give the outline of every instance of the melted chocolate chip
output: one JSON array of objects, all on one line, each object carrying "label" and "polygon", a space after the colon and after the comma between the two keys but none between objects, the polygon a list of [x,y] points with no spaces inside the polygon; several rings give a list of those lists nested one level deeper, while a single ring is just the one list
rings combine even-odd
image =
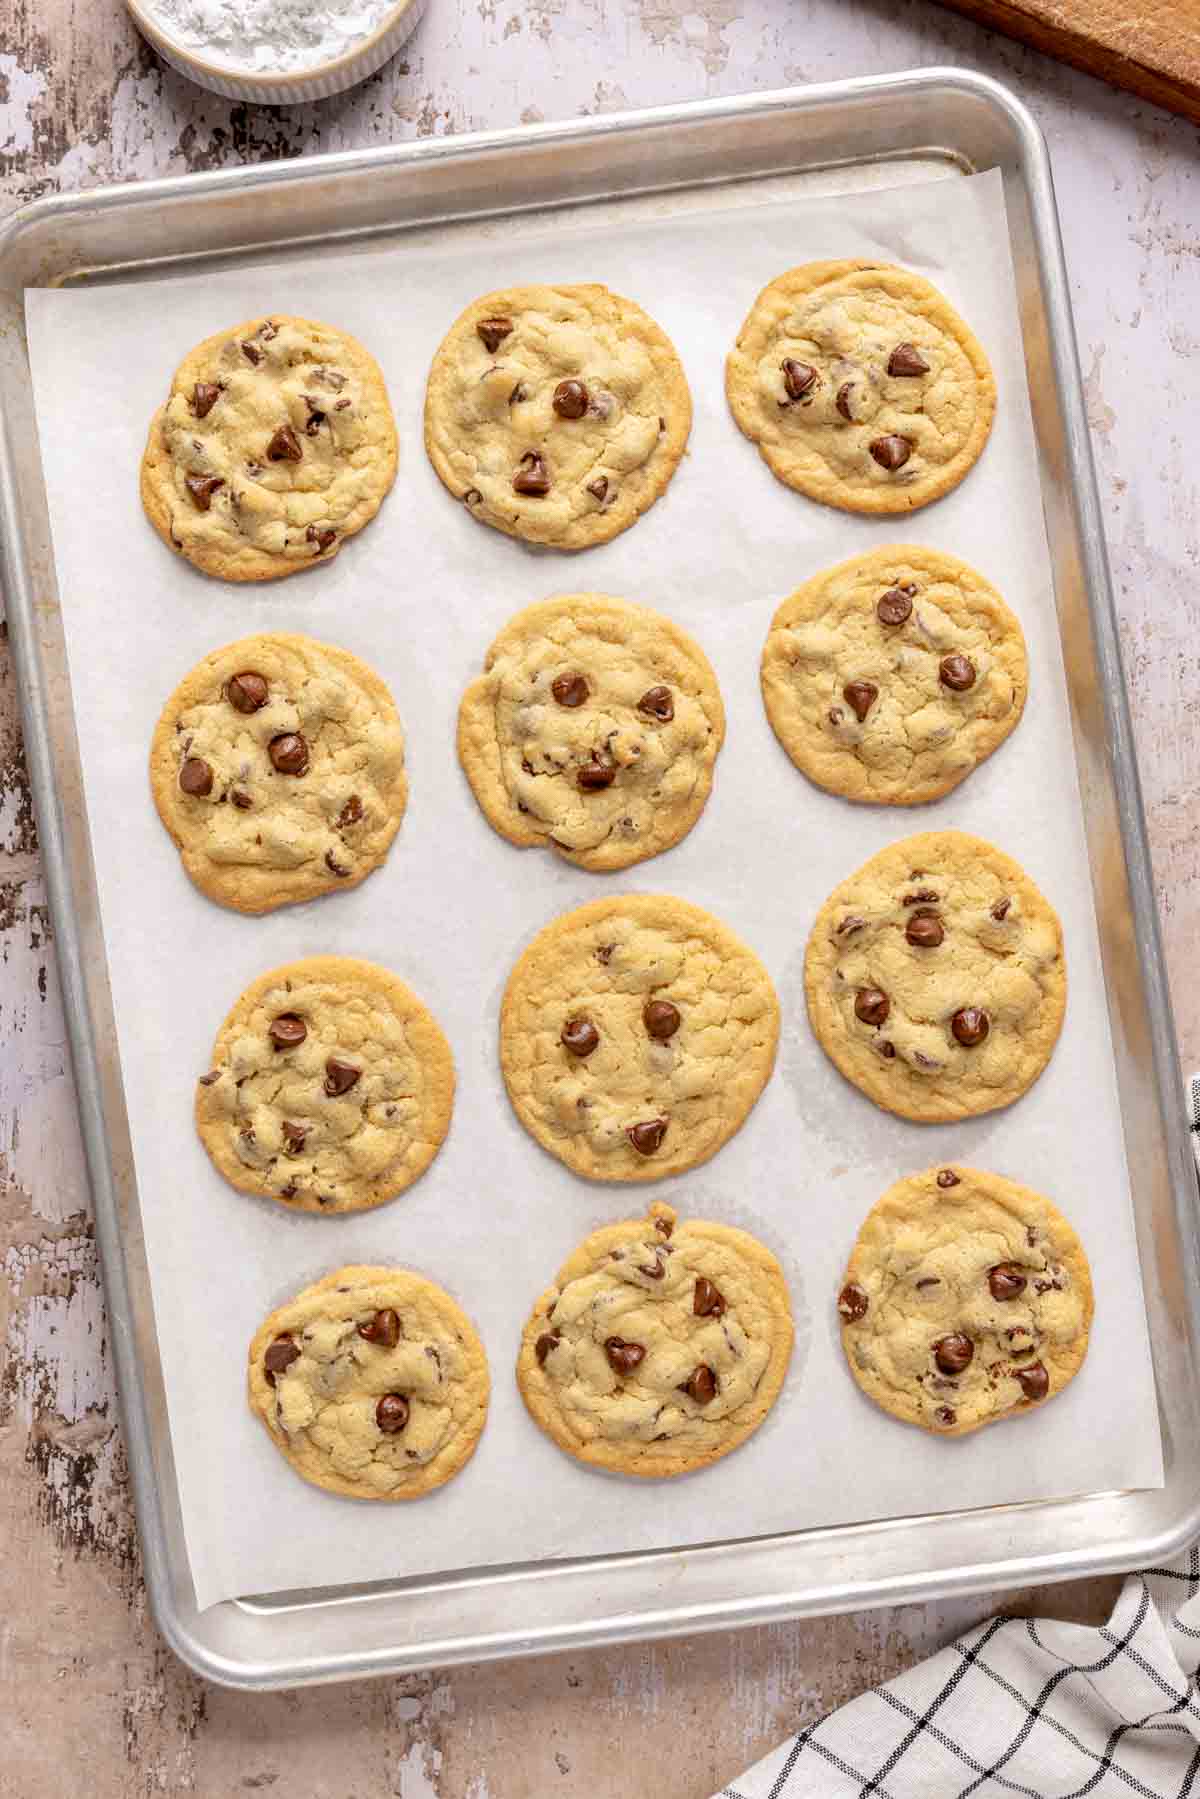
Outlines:
[{"label": "melted chocolate chip", "polygon": [[382,1396],[377,1404],[375,1414],[377,1427],[384,1434],[392,1435],[401,1433],[409,1422],[410,1409],[408,1400],[402,1395],[395,1393],[389,1393]]},{"label": "melted chocolate chip", "polygon": [[866,1314],[869,1307],[869,1296],[857,1283],[847,1283],[839,1293],[837,1307],[839,1314],[845,1322],[854,1322],[862,1319]]},{"label": "melted chocolate chip", "polygon": [[974,1357],[975,1345],[966,1334],[956,1332],[939,1339],[932,1346],[935,1363],[942,1373],[949,1375],[959,1374],[967,1368]]},{"label": "melted chocolate chip", "polygon": [[674,1004],[666,1000],[648,1000],[644,1005],[642,1015],[645,1028],[649,1036],[656,1040],[665,1041],[672,1037],[679,1029],[681,1024],[681,1014]]},{"label": "melted chocolate chip", "polygon": [[281,1123],[281,1132],[284,1142],[286,1152],[290,1155],[299,1155],[303,1150],[308,1134],[308,1127],[286,1120]]},{"label": "melted chocolate chip", "polygon": [[942,659],[939,668],[939,676],[942,684],[954,692],[965,692],[974,685],[977,677],[975,668],[970,659],[961,654],[951,654]]},{"label": "melted chocolate chip", "polygon": [[568,420],[578,420],[588,411],[589,397],[586,386],[577,379],[567,379],[559,382],[554,391],[552,402],[553,408],[557,415]]},{"label": "melted chocolate chip", "polygon": [[906,939],[910,946],[931,949],[940,946],[944,940],[944,930],[941,922],[935,914],[922,910],[911,915],[906,928]]},{"label": "melted chocolate chip", "polygon": [[244,355],[251,364],[257,366],[263,361],[263,353],[257,346],[248,341],[243,341],[241,347]]},{"label": "melted chocolate chip", "polygon": [[1011,898],[1006,896],[994,903],[990,910],[990,916],[997,922],[1003,922],[1009,911],[1011,904]]},{"label": "melted chocolate chip", "polygon": [[306,541],[315,545],[315,554],[321,554],[331,548],[338,538],[335,529],[327,527],[323,528],[310,524],[306,529]]},{"label": "melted chocolate chip", "polygon": [[882,1026],[890,1014],[890,999],[886,993],[876,988],[860,988],[856,995],[854,1008],[856,1017],[863,1023],[877,1027]]},{"label": "melted chocolate chip", "polygon": [[577,770],[576,781],[577,787],[582,791],[596,791],[605,789],[614,783],[617,771],[616,766],[606,752],[594,752],[590,762],[584,764]]},{"label": "melted chocolate chip", "polygon": [[851,403],[855,384],[851,382],[846,382],[839,387],[835,401],[836,409],[843,418],[851,422],[855,421]]},{"label": "melted chocolate chip", "polygon": [[390,1349],[396,1347],[400,1339],[401,1332],[399,1315],[392,1307],[376,1310],[370,1319],[358,1325],[358,1334],[365,1340],[384,1348]]},{"label": "melted chocolate chip", "polygon": [[464,503],[471,507],[482,503],[483,496],[481,492],[478,488],[473,487],[465,491],[463,497]]},{"label": "melted chocolate chip", "polygon": [[898,345],[891,353],[887,367],[888,375],[895,377],[914,377],[929,372],[930,365],[920,351],[910,342],[905,342]]},{"label": "melted chocolate chip", "polygon": [[185,482],[196,509],[202,512],[209,512],[213,495],[225,485],[225,481],[218,476],[189,474],[185,478]]},{"label": "melted chocolate chip", "polygon": [[901,587],[897,586],[886,591],[876,603],[876,615],[882,625],[889,627],[895,627],[904,624],[910,617],[913,609],[912,598]]},{"label": "melted chocolate chip", "polygon": [[561,1339],[557,1330],[541,1334],[537,1339],[535,1346],[535,1354],[539,1365],[544,1366],[548,1356],[557,1346]]},{"label": "melted chocolate chip", "polygon": [[609,485],[607,477],[600,476],[586,484],[586,491],[595,498],[598,502],[603,503],[607,497]]},{"label": "melted chocolate chip", "polygon": [[289,1333],[282,1333],[273,1340],[264,1353],[263,1363],[266,1379],[273,1388],[278,1375],[284,1372],[300,1357],[301,1352]]},{"label": "melted chocolate chip", "polygon": [[681,1384],[678,1390],[684,1392],[698,1405],[707,1405],[716,1397],[718,1389],[717,1378],[711,1366],[701,1363],[695,1368],[687,1381]]},{"label": "melted chocolate chip", "polygon": [[786,392],[790,401],[799,401],[814,390],[818,381],[818,371],[814,366],[793,358],[785,358],[781,364]]},{"label": "melted chocolate chip", "polygon": [[599,1033],[593,1022],[585,1016],[578,1016],[567,1020],[562,1029],[559,1042],[575,1057],[584,1058],[590,1056],[599,1045]]},{"label": "melted chocolate chip", "polygon": [[215,1084],[220,1078],[220,1070],[213,1070],[198,1078],[199,1084],[206,1087]]},{"label": "melted chocolate chip", "polygon": [[526,451],[523,456],[520,465],[512,480],[513,491],[527,497],[544,497],[550,492],[552,484],[547,464],[539,451]]},{"label": "melted chocolate chip", "polygon": [[235,809],[247,810],[252,809],[254,803],[251,794],[243,789],[235,788],[230,791],[229,797]]},{"label": "melted chocolate chip", "polygon": [[352,872],[350,865],[339,861],[332,848],[326,851],[324,859],[325,865],[331,873],[340,878],[348,878]]},{"label": "melted chocolate chip", "polygon": [[944,1168],[937,1174],[937,1184],[939,1188],[948,1189],[960,1184],[960,1178],[952,1169]]},{"label": "melted chocolate chip", "polygon": [[890,1060],[895,1058],[896,1052],[894,1044],[885,1040],[877,1042],[876,1046],[880,1055],[885,1059]]},{"label": "melted chocolate chip", "polygon": [[268,746],[268,755],[276,772],[293,776],[300,776],[306,773],[309,765],[308,747],[305,738],[298,733],[280,733],[272,739]]},{"label": "melted chocolate chip", "polygon": [[213,770],[206,760],[196,757],[187,757],[180,767],[178,781],[182,791],[192,797],[206,797],[213,789]]},{"label": "melted chocolate chip", "polygon": [[973,1048],[982,1043],[989,1034],[990,1022],[987,1012],[977,1007],[967,1007],[956,1012],[951,1021],[951,1030],[956,1041],[964,1047]]},{"label": "melted chocolate chip", "polygon": [[841,920],[836,928],[835,934],[839,936],[851,934],[863,928],[866,921],[861,917],[856,915],[849,915]]},{"label": "melted chocolate chip", "polygon": [[1027,1277],[1016,1264],[1002,1263],[995,1266],[989,1271],[988,1282],[991,1294],[994,1299],[1001,1302],[1014,1300],[1022,1294],[1027,1284]]},{"label": "melted chocolate chip", "polygon": [[286,461],[298,462],[302,460],[303,452],[299,439],[290,425],[284,425],[277,428],[268,442],[266,453],[268,461]]},{"label": "melted chocolate chip", "polygon": [[935,1422],[944,1428],[952,1427],[956,1422],[956,1412],[950,1407],[944,1405],[937,1407],[934,1413]]},{"label": "melted chocolate chip", "polygon": [[1037,1362],[1016,1371],[1016,1377],[1026,1401],[1033,1403],[1046,1398],[1049,1388],[1049,1375],[1043,1363]]},{"label": "melted chocolate chip", "polygon": [[360,795],[351,793],[337,817],[337,829],[343,830],[361,821],[364,815],[364,810]]},{"label": "melted chocolate chip", "polygon": [[871,683],[857,681],[846,684],[843,689],[843,696],[854,712],[859,722],[863,722],[878,696],[879,689]]},{"label": "melted chocolate chip", "polygon": [[247,670],[232,674],[225,687],[225,698],[240,713],[249,715],[266,705],[269,695],[267,680],[259,673]]},{"label": "melted chocolate chip", "polygon": [[643,1345],[626,1341],[617,1336],[612,1336],[605,1340],[604,1346],[606,1355],[610,1365],[616,1374],[629,1374],[644,1360],[646,1351]]},{"label": "melted chocolate chip", "polygon": [[295,1013],[284,1013],[274,1018],[268,1028],[268,1035],[275,1050],[293,1049],[304,1043],[308,1034],[305,1021]]},{"label": "melted chocolate chip", "polygon": [[656,1152],[663,1142],[669,1122],[665,1116],[640,1122],[626,1128],[626,1135],[632,1146],[640,1155],[648,1157]]},{"label": "melted chocolate chip", "polygon": [[699,1275],[695,1282],[693,1298],[693,1313],[697,1316],[708,1316],[721,1317],[726,1309],[726,1300],[715,1284],[705,1277]]},{"label": "melted chocolate chip", "polygon": [[496,316],[477,321],[476,331],[489,353],[494,354],[500,344],[513,330],[513,322],[509,317]]},{"label": "melted chocolate chip", "polygon": [[577,708],[585,702],[589,693],[589,684],[584,675],[574,671],[560,674],[552,681],[551,690],[554,699],[559,705],[569,709]]},{"label": "melted chocolate chip", "polygon": [[338,1056],[331,1056],[326,1060],[324,1090],[329,1097],[340,1097],[350,1091],[361,1078],[362,1069]]},{"label": "melted chocolate chip", "polygon": [[674,719],[674,703],[670,687],[660,685],[647,690],[638,701],[638,710],[665,723]]},{"label": "melted chocolate chip", "polygon": [[220,396],[221,390],[219,384],[199,383],[194,384],[192,404],[197,419],[204,419],[212,409]]},{"label": "melted chocolate chip", "polygon": [[900,434],[888,434],[872,440],[869,446],[870,454],[877,464],[889,472],[897,472],[910,458],[912,447],[910,440]]}]

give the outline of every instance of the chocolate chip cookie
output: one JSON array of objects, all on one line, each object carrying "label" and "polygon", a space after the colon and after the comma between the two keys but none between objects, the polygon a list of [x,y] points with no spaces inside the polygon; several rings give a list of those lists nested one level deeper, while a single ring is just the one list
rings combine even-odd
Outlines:
[{"label": "chocolate chip cookie", "polygon": [[372,1208],[404,1191],[432,1163],[449,1127],[455,1080],[451,1050],[431,1014],[404,983],[382,967],[352,958],[316,955],[276,968],[253,982],[238,999],[218,1032],[208,1070],[198,1080],[194,1115],[199,1136],[219,1172],[242,1192],[268,1197],[294,1210],[335,1214]]},{"label": "chocolate chip cookie", "polygon": [[773,619],[762,656],[761,683],[767,714],[779,740],[797,767],[819,786],[852,800],[895,805],[927,803],[950,791],[1005,740],[1022,717],[1028,682],[1026,648],[1018,619],[988,582],[965,562],[933,550],[895,545],[853,558],[815,576],[783,602]]},{"label": "chocolate chip cookie", "polygon": [[691,399],[683,368],[669,338],[641,307],[599,285],[515,287],[483,295],[460,315],[437,350],[429,375],[425,412],[425,443],[432,465],[448,490],[480,522],[533,543],[577,550],[607,541],[626,529],[664,492],[683,454],[691,426]]},{"label": "chocolate chip cookie", "polygon": [[995,409],[995,385],[988,359],[972,332],[939,291],[921,276],[891,265],[853,259],[805,264],[778,277],[759,293],[727,361],[726,390],[735,420],[782,482],[825,504],[861,513],[903,513],[947,494],[968,473],[986,445]]},{"label": "chocolate chip cookie", "polygon": [[708,1466],[742,1444],[761,1424],[781,1391],[791,1354],[793,1329],[787,1286],[776,1258],[748,1232],[718,1224],[677,1221],[672,1208],[655,1204],[646,1218],[602,1228],[587,1238],[560,1269],[554,1283],[538,1300],[524,1331],[517,1366],[517,1380],[527,1408],[540,1427],[565,1451],[583,1462],[619,1473],[665,1478]]},{"label": "chocolate chip cookie", "polygon": [[390,692],[374,670],[343,649],[294,634],[272,633],[246,638],[210,654],[188,674],[166,703],[155,731],[150,758],[151,787],[159,815],[178,848],[187,874],[212,900],[244,912],[258,913],[357,884],[382,862],[400,825],[407,799],[402,728]]},{"label": "chocolate chip cookie", "polygon": [[895,1183],[871,1209],[858,1236],[837,1301],[844,1349],[852,1376],[868,1397],[897,1418],[941,1435],[960,1436],[998,1420],[1020,1416],[1061,1392],[1084,1363],[1093,1313],[1092,1285],[1085,1252],[1073,1228],[1047,1198],[998,1175],[957,1165],[944,1165]]},{"label": "chocolate chip cookie", "polygon": [[1067,986],[1060,919],[1019,865],[992,845],[966,833],[947,831],[909,837],[880,852],[836,889],[817,914],[806,951],[805,982],[809,1016],[818,1041],[842,1074],[883,1109],[918,1122],[939,1123],[979,1115],[1007,1105],[1024,1093],[1046,1066],[1062,1028]]},{"label": "chocolate chip cookie", "polygon": [[467,1315],[441,1287],[409,1270],[353,1265],[331,1273],[271,1313],[252,1340],[248,1360],[248,1403],[297,1474],[332,1493],[362,1499],[403,1500],[419,1498],[458,1474],[473,1453],[486,1421],[490,1382],[485,1350]]},{"label": "chocolate chip cookie", "polygon": [[549,845],[584,869],[623,868],[670,848],[687,834],[705,806],[724,733],[724,712],[715,675],[700,647],[672,621],[641,606],[595,594],[575,594],[547,600],[516,614],[490,648],[482,675],[469,686],[459,709],[458,746],[463,766],[487,820],[504,837],[521,847]]},{"label": "chocolate chip cookie", "polygon": [[520,957],[508,981],[501,1013],[500,1054],[509,1097],[522,1124],[540,1144],[577,1173],[596,1180],[633,1182],[658,1179],[698,1165],[709,1158],[741,1127],[773,1071],[780,1013],[772,981],[759,960],[725,925],[695,905],[667,895],[631,894],[593,901],[559,917],[543,929]]},{"label": "chocolate chip cookie", "polygon": [[336,556],[344,541],[371,521],[394,480],[397,460],[396,432],[383,377],[372,355],[352,337],[327,325],[279,313],[239,324],[202,342],[180,363],[166,403],[153,418],[141,468],[141,496],[147,515],[164,542],[204,572],[229,581],[262,581],[289,575]]}]

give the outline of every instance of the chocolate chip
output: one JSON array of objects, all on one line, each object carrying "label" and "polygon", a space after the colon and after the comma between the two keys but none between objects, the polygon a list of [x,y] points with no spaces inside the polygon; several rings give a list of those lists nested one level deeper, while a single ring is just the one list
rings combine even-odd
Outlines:
[{"label": "chocolate chip", "polygon": [[189,474],[185,478],[185,483],[197,510],[205,512],[210,511],[212,496],[225,485],[224,480],[218,476]]},{"label": "chocolate chip", "polygon": [[571,709],[577,708],[585,703],[590,690],[588,681],[582,673],[573,671],[557,675],[550,686],[554,700],[561,706]]},{"label": "chocolate chip", "polygon": [[393,1435],[402,1432],[409,1421],[410,1409],[408,1400],[402,1395],[395,1393],[389,1393],[382,1396],[376,1406],[375,1417],[377,1426],[383,1434]]},{"label": "chocolate chip", "polygon": [[695,1282],[693,1298],[693,1311],[695,1316],[708,1316],[721,1317],[726,1309],[726,1301],[716,1285],[704,1276],[698,1276]]},{"label": "chocolate chip", "polygon": [[511,390],[507,402],[509,406],[526,401],[529,397],[529,391],[524,381],[518,381]]},{"label": "chocolate chip", "polygon": [[888,627],[894,627],[904,624],[909,618],[912,612],[912,599],[903,589],[897,586],[886,591],[876,603],[876,613],[880,623]]},{"label": "chocolate chip", "polygon": [[478,488],[472,487],[465,492],[463,496],[464,503],[470,506],[478,505],[482,503],[483,497],[481,492]]},{"label": "chocolate chip", "polygon": [[1007,915],[1011,905],[1011,898],[1006,896],[993,904],[990,911],[990,916],[997,922],[1003,922]]},{"label": "chocolate chip", "polygon": [[646,691],[638,701],[638,710],[664,723],[672,721],[674,716],[674,703],[671,689],[667,686],[657,685]]},{"label": "chocolate chip", "polygon": [[301,462],[303,454],[302,447],[291,425],[283,425],[276,429],[268,443],[266,453],[268,461],[277,461],[286,460],[294,462]]},{"label": "chocolate chip", "polygon": [[937,1174],[937,1184],[939,1188],[948,1189],[960,1184],[960,1178],[952,1169],[944,1168]]},{"label": "chocolate chip", "polygon": [[278,334],[278,326],[268,318],[259,327],[255,335],[265,341],[272,341]]},{"label": "chocolate chip", "polygon": [[384,1348],[391,1349],[397,1346],[401,1336],[400,1320],[397,1312],[392,1308],[384,1308],[374,1312],[370,1319],[358,1325],[358,1334],[365,1340]]},{"label": "chocolate chip", "polygon": [[337,823],[337,829],[342,830],[361,821],[364,815],[364,809],[360,796],[356,793],[349,796],[338,816]]},{"label": "chocolate chip", "polygon": [[307,1027],[305,1021],[295,1013],[285,1013],[274,1018],[268,1028],[268,1035],[275,1049],[279,1050],[296,1048],[307,1039]]},{"label": "chocolate chip", "polygon": [[1015,1371],[1016,1377],[1026,1400],[1032,1403],[1045,1399],[1049,1389],[1049,1374],[1041,1361]]},{"label": "chocolate chip", "polygon": [[932,1344],[935,1363],[944,1374],[953,1375],[963,1372],[972,1361],[975,1351],[974,1342],[963,1333],[951,1333]]},{"label": "chocolate chip", "polygon": [[939,900],[939,894],[931,889],[923,889],[913,894],[904,896],[902,903],[905,908],[920,904],[936,904]]},{"label": "chocolate chip", "polygon": [[286,1371],[301,1355],[301,1351],[289,1333],[282,1333],[273,1340],[264,1353],[263,1362],[265,1374],[269,1384],[274,1387],[276,1383],[276,1376]]},{"label": "chocolate chip", "polygon": [[840,708],[834,708],[829,710],[827,715],[829,723],[836,728],[843,722],[844,714]]},{"label": "chocolate chip", "polygon": [[907,942],[914,947],[930,949],[940,946],[944,939],[944,929],[938,917],[930,912],[923,910],[913,914],[908,921],[905,934]]},{"label": "chocolate chip", "polygon": [[887,994],[881,990],[873,988],[860,988],[856,995],[854,1008],[856,1017],[863,1023],[877,1027],[882,1026],[890,1014],[890,1000]]},{"label": "chocolate chip", "polygon": [[708,1364],[698,1364],[686,1382],[681,1384],[678,1390],[684,1392],[698,1405],[707,1405],[716,1397],[718,1389],[715,1371]]},{"label": "chocolate chip", "polygon": [[225,698],[240,713],[248,715],[262,708],[267,702],[269,695],[267,680],[259,673],[247,670],[232,674],[225,687]]},{"label": "chocolate chip", "polygon": [[818,380],[818,371],[815,367],[797,359],[785,358],[782,363],[785,389],[790,401],[799,401],[813,390]]},{"label": "chocolate chip", "polygon": [[560,1041],[570,1054],[579,1058],[590,1056],[598,1046],[600,1040],[598,1030],[590,1019],[584,1016],[577,1016],[566,1021],[560,1034]]},{"label": "chocolate chip", "polygon": [[651,1280],[660,1281],[665,1278],[666,1266],[666,1259],[672,1251],[661,1246],[654,1246],[652,1253],[656,1260],[651,1264],[637,1264],[637,1270]]},{"label": "chocolate chip", "polygon": [[954,692],[963,692],[969,690],[975,683],[977,677],[975,668],[970,659],[961,654],[951,654],[942,659],[939,668],[940,682]]},{"label": "chocolate chip", "polygon": [[870,454],[879,466],[890,472],[895,472],[909,460],[912,447],[910,440],[899,434],[888,434],[872,440],[869,446]]},{"label": "chocolate chip", "polygon": [[893,1043],[885,1040],[877,1042],[876,1047],[880,1055],[887,1060],[894,1059],[896,1051]]},{"label": "chocolate chip", "polygon": [[590,762],[584,764],[577,770],[576,785],[582,791],[595,791],[605,789],[614,783],[617,771],[616,766],[607,753],[594,751]]},{"label": "chocolate chip", "polygon": [[609,485],[607,477],[601,476],[586,484],[586,491],[602,504],[607,497]]},{"label": "chocolate chip", "polygon": [[316,547],[315,553],[320,554],[331,548],[337,539],[337,531],[330,527],[321,528],[311,524],[306,529],[306,541],[313,543]]},{"label": "chocolate chip", "polygon": [[361,1078],[362,1070],[358,1067],[339,1057],[331,1056],[326,1060],[324,1090],[328,1096],[339,1097],[350,1091]]},{"label": "chocolate chip", "polygon": [[666,1000],[648,1000],[644,1005],[642,1015],[645,1028],[650,1037],[659,1041],[665,1041],[672,1037],[679,1029],[681,1024],[681,1014],[674,1004]]},{"label": "chocolate chip", "polygon": [[530,497],[545,497],[550,491],[552,483],[546,461],[538,451],[526,451],[521,460],[521,465],[512,480],[512,488],[519,494]]},{"label": "chocolate chip", "polygon": [[196,757],[186,757],[179,770],[179,786],[184,793],[194,797],[205,797],[211,792],[213,785],[213,770],[206,760]]},{"label": "chocolate chip", "polygon": [[854,416],[851,406],[851,397],[854,390],[854,382],[846,382],[839,387],[835,401],[836,409],[842,417],[848,421],[853,422]]},{"label": "chocolate chip", "polygon": [[536,1341],[535,1348],[535,1354],[539,1365],[544,1366],[547,1358],[561,1340],[559,1332],[555,1331],[541,1334]]},{"label": "chocolate chip", "polygon": [[560,417],[570,420],[578,420],[588,411],[589,398],[586,386],[576,379],[567,379],[558,383],[554,391],[552,402],[553,408]]},{"label": "chocolate chip", "polygon": [[513,322],[509,317],[496,316],[477,321],[476,331],[488,352],[494,354],[500,344],[513,330]]},{"label": "chocolate chip", "polygon": [[229,797],[235,809],[247,810],[252,809],[254,803],[251,794],[243,789],[235,788],[230,791]]},{"label": "chocolate chip", "polygon": [[193,409],[197,418],[202,419],[207,416],[220,396],[221,389],[218,384],[197,382],[193,389]]},{"label": "chocolate chip", "polygon": [[855,1322],[862,1319],[866,1314],[869,1306],[869,1296],[857,1283],[847,1283],[839,1293],[837,1305],[839,1314],[845,1322]]},{"label": "chocolate chip", "polygon": [[862,917],[855,915],[849,915],[841,920],[837,926],[835,934],[839,936],[843,935],[852,934],[864,927],[865,921]]},{"label": "chocolate chip", "polygon": [[915,1287],[918,1291],[937,1286],[941,1284],[938,1277],[924,1277],[919,1279],[914,1283]]},{"label": "chocolate chip", "polygon": [[646,1353],[645,1347],[639,1344],[626,1341],[617,1336],[612,1336],[605,1340],[604,1346],[606,1355],[612,1369],[619,1374],[630,1374],[642,1361]]},{"label": "chocolate chip", "polygon": [[299,1155],[303,1150],[308,1134],[308,1127],[286,1120],[281,1123],[281,1132],[287,1153],[291,1155]]},{"label": "chocolate chip", "polygon": [[263,352],[251,342],[243,341],[241,345],[243,353],[251,364],[257,366],[263,361]]},{"label": "chocolate chip", "polygon": [[308,748],[305,738],[297,733],[282,733],[272,738],[268,746],[268,753],[273,766],[278,773],[300,777],[307,772],[309,764]]},{"label": "chocolate chip", "polygon": [[854,712],[859,722],[863,722],[878,696],[879,689],[869,682],[848,682],[843,689],[843,696]]},{"label": "chocolate chip", "polygon": [[1002,1263],[995,1266],[989,1271],[988,1282],[992,1297],[998,1301],[1009,1301],[1018,1298],[1027,1286],[1027,1277],[1016,1264]]},{"label": "chocolate chip", "polygon": [[950,1407],[944,1405],[938,1407],[935,1411],[934,1416],[936,1423],[944,1428],[952,1427],[956,1422],[956,1412]]},{"label": "chocolate chip", "polygon": [[968,1007],[955,1012],[951,1022],[952,1034],[958,1043],[965,1047],[976,1047],[989,1035],[990,1021],[987,1012],[977,1007]]},{"label": "chocolate chip", "polygon": [[918,349],[910,342],[905,342],[898,345],[891,353],[887,367],[888,375],[895,377],[914,377],[929,372],[930,365]]},{"label": "chocolate chip", "polygon": [[220,1077],[220,1070],[213,1070],[198,1078],[199,1084],[206,1087],[214,1084]]},{"label": "chocolate chip", "polygon": [[665,1116],[640,1122],[626,1128],[626,1135],[632,1146],[640,1155],[648,1157],[656,1152],[663,1142],[669,1122]]},{"label": "chocolate chip", "polygon": [[352,872],[351,867],[347,864],[338,861],[332,848],[326,851],[324,859],[325,865],[331,873],[340,878],[348,878]]},{"label": "chocolate chip", "polygon": [[312,397],[308,395],[304,395],[305,402],[309,409],[309,415],[305,424],[305,433],[311,437],[316,436],[322,423],[326,420],[326,413],[320,409]]},{"label": "chocolate chip", "polygon": [[596,957],[602,964],[607,966],[610,962],[615,948],[614,944],[603,944],[598,946],[595,952]]}]

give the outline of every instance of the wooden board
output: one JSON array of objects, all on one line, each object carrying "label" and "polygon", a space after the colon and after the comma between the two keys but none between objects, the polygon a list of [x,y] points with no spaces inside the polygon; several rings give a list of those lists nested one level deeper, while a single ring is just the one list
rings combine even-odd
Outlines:
[{"label": "wooden board", "polygon": [[1127,0],[942,0],[957,11],[1168,108],[1200,122],[1200,0],[1140,0],[1136,7]]}]

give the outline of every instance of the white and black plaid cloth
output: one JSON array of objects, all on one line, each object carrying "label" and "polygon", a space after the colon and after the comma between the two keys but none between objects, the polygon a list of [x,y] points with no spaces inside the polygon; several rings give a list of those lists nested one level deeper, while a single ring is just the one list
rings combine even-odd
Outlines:
[{"label": "white and black plaid cloth", "polygon": [[[718,1799],[999,1799],[1003,1795],[1031,1799],[1200,1799],[1200,1546],[1170,1565],[1128,1577],[1108,1623],[1100,1628],[1035,1619],[992,1619],[907,1673],[815,1722],[724,1789]],[[1190,1126],[1200,1172],[1200,1074],[1189,1081]]]}]

